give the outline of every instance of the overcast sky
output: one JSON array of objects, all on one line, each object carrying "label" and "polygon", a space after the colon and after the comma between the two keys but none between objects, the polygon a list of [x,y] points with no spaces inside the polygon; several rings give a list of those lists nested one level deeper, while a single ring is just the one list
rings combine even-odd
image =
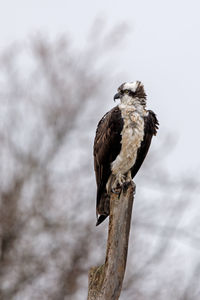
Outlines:
[{"label": "overcast sky", "polygon": [[[22,40],[40,31],[53,37],[68,31],[76,44],[81,47],[88,30],[97,16],[104,16],[108,22],[108,27],[117,24],[121,21],[126,21],[130,26],[130,31],[127,40],[119,52],[119,72],[126,73],[128,78],[117,78],[113,86],[117,86],[125,81],[141,80],[144,84],[148,95],[148,107],[157,113],[161,125],[158,138],[168,131],[172,132],[177,139],[177,146],[167,161],[169,169],[186,172],[191,168],[198,171],[200,165],[199,152],[200,145],[199,138],[199,118],[200,53],[200,20],[199,16],[200,8],[199,1],[170,0],[166,1],[156,0],[123,1],[111,0],[94,1],[90,0],[80,1],[75,0],[71,1],[63,0],[58,1],[52,0],[23,0],[13,1],[0,1],[1,6],[0,13],[0,50],[4,49],[12,40]],[[112,90],[110,94],[114,94],[116,90]]]}]

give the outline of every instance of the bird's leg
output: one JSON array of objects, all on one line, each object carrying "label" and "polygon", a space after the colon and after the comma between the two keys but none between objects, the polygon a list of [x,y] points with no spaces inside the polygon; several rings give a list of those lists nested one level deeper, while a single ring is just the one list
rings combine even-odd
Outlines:
[{"label": "bird's leg", "polygon": [[108,181],[106,187],[108,195],[111,191],[112,192],[116,194],[120,194],[122,188],[126,186],[125,185],[131,182],[132,181],[131,172],[132,171],[129,171],[125,174],[117,173],[119,174],[115,174],[117,175],[111,174]]},{"label": "bird's leg", "polygon": [[115,177],[115,179],[112,185],[111,191],[116,194],[120,194],[121,190],[123,185],[126,180],[126,176],[122,174],[118,173]]},{"label": "bird's leg", "polygon": [[120,177],[118,176],[120,175],[116,175],[112,173],[110,176],[106,185],[106,189],[108,194],[110,194],[112,192],[118,194],[120,194],[121,190],[122,181]]},{"label": "bird's leg", "polygon": [[131,170],[129,170],[126,174],[126,182],[131,182],[132,181]]},{"label": "bird's leg", "polygon": [[125,191],[132,180],[131,171],[130,169],[126,174],[119,174],[116,179],[112,188],[112,191],[115,193],[120,193],[121,191],[121,189],[125,189]]},{"label": "bird's leg", "polygon": [[131,171],[129,170],[126,174],[126,179],[122,186],[122,189],[125,190],[127,189],[129,185],[132,180]]}]

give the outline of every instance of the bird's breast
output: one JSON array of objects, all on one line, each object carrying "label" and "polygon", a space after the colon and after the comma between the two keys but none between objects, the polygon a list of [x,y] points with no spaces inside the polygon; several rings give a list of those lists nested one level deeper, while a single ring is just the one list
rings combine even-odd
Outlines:
[{"label": "bird's breast", "polygon": [[135,163],[137,156],[137,152],[140,147],[142,141],[144,137],[144,119],[145,111],[143,112],[139,111],[133,107],[129,107],[125,108],[121,109],[121,113],[124,123],[123,128],[121,134],[122,137],[121,142],[121,150],[117,157],[111,164],[111,169],[113,174],[117,175],[118,174],[124,174],[128,172],[132,167]]}]

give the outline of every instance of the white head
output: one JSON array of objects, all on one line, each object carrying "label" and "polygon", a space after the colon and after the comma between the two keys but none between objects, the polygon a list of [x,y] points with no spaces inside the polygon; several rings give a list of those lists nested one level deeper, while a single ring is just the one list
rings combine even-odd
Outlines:
[{"label": "white head", "polygon": [[143,84],[139,81],[134,81],[136,82],[127,82],[122,84],[118,89],[118,93],[114,96],[114,100],[116,99],[120,99],[121,103],[126,103],[131,105],[132,104],[137,103],[145,107],[146,105],[146,93],[145,93]]}]

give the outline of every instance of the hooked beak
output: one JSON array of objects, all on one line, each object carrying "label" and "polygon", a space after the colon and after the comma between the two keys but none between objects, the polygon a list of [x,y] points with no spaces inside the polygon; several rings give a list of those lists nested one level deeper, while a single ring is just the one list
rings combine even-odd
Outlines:
[{"label": "hooked beak", "polygon": [[121,93],[119,92],[117,93],[116,93],[114,97],[114,102],[116,99],[120,99],[121,97]]}]

